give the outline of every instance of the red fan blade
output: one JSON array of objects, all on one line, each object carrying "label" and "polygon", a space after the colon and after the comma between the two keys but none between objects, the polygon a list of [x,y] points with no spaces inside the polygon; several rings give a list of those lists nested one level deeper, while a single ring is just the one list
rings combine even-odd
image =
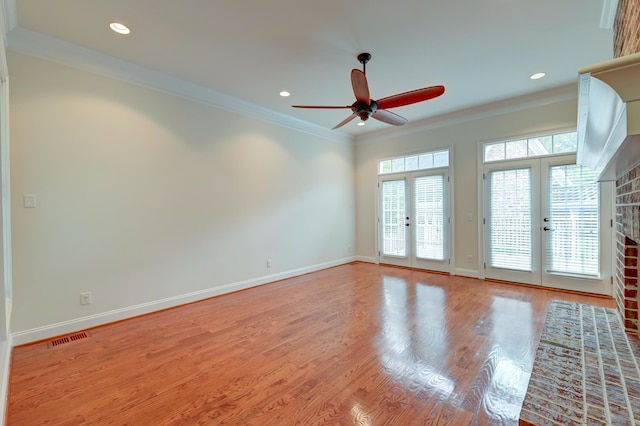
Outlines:
[{"label": "red fan blade", "polygon": [[432,99],[442,95],[445,90],[444,86],[432,86],[430,87],[424,88],[398,94],[378,100],[377,99],[378,109],[388,109],[407,105]]},{"label": "red fan blade", "polygon": [[350,108],[352,107],[348,105],[346,106],[321,106],[301,105],[292,105],[292,107],[297,108],[317,109],[339,109]]},{"label": "red fan blade", "polygon": [[358,116],[356,115],[358,114],[354,113],[348,117],[344,120],[332,128],[332,130],[334,130],[343,126]]},{"label": "red fan blade", "polygon": [[370,103],[370,97],[368,85],[366,77],[363,71],[357,69],[353,69],[351,74],[351,78],[353,90],[357,101],[363,102],[369,105]]},{"label": "red fan blade", "polygon": [[373,118],[386,123],[394,125],[399,126],[406,124],[408,120],[392,112],[385,110],[378,109],[377,111],[372,114]]}]

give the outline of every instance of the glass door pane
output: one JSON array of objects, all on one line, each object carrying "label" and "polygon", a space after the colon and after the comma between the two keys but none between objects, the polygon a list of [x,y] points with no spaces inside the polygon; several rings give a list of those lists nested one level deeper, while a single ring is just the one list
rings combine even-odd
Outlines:
[{"label": "glass door pane", "polygon": [[527,271],[532,271],[532,211],[531,188],[531,168],[492,171],[489,176],[490,186],[489,215],[490,219],[489,262],[493,268],[497,268]]},{"label": "glass door pane", "polygon": [[415,209],[414,220],[416,257],[423,259],[444,260],[444,233],[445,229],[444,194],[444,180],[442,175],[417,177],[414,181],[414,201]]},{"label": "glass door pane", "polygon": [[404,266],[409,266],[408,251],[408,221],[409,201],[407,198],[407,181],[404,177],[400,179],[386,179],[381,181],[380,186],[381,203],[380,212],[380,236],[381,240],[380,249],[381,262],[386,263]]},{"label": "glass door pane", "polygon": [[449,241],[450,237],[449,226],[449,181],[447,172],[442,170],[437,172],[414,174],[412,181],[412,187],[413,196],[412,203],[414,207],[412,229],[413,267],[443,272],[450,272],[449,253]]},{"label": "glass door pane", "polygon": [[497,164],[492,164],[485,167],[485,214],[484,218],[485,230],[484,252],[485,262],[485,277],[493,279],[539,285],[541,281],[540,269],[539,216],[539,160],[519,160]]},{"label": "glass door pane", "polygon": [[593,174],[589,169],[575,164],[575,155],[541,159],[543,196],[541,200],[542,222],[543,256],[542,285],[569,290],[610,295],[612,291],[611,277],[613,205],[613,182],[595,183]]},{"label": "glass door pane", "polygon": [[582,275],[594,277],[599,276],[599,189],[593,173],[586,168],[575,164],[551,166],[548,170],[549,198],[549,210],[550,216],[543,219],[546,233],[547,246],[547,272]]}]

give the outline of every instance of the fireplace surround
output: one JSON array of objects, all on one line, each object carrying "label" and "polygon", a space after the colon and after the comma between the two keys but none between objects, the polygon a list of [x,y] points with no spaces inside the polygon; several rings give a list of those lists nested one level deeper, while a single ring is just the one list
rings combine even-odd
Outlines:
[{"label": "fireplace surround", "polygon": [[640,163],[619,177],[616,182],[616,263],[614,283],[614,294],[618,311],[623,321],[626,332],[633,335],[639,335],[638,308],[638,242],[640,242]]},{"label": "fireplace surround", "polygon": [[[615,170],[606,180],[615,180],[616,187],[615,214],[615,233],[616,237],[613,282],[613,292],[618,313],[622,320],[626,332],[631,335],[640,336],[639,317],[639,287],[638,252],[640,241],[640,150],[634,147],[640,144],[640,139],[637,137],[628,143],[626,149],[619,149],[617,156],[622,158],[612,160],[624,167],[611,167]],[[632,57],[640,52],[640,0],[618,0],[614,26],[613,55],[616,59]],[[617,89],[625,86],[624,100],[630,102],[627,118],[637,117],[640,112],[637,101],[638,86],[620,85],[617,80],[610,80],[615,77],[604,76],[604,81],[608,81]],[[637,71],[633,71],[628,81],[637,81]]]}]

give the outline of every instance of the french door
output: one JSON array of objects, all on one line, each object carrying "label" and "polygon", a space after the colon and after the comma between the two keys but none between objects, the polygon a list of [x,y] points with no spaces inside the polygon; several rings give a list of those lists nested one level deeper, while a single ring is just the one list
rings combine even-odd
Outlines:
[{"label": "french door", "polygon": [[379,228],[379,262],[383,263],[445,272],[449,272],[449,243],[450,239],[449,228],[449,179],[447,171],[435,170],[382,176],[379,179],[379,212],[378,216]]},{"label": "french door", "polygon": [[575,164],[575,154],[488,164],[484,167],[484,243],[485,277],[495,279],[598,294],[611,294],[612,194],[611,183],[594,183],[594,175],[586,168]]}]

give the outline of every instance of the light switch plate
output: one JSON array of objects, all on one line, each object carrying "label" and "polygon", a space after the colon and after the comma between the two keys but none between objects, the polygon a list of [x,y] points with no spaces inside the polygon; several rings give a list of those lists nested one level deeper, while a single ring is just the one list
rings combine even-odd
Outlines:
[{"label": "light switch plate", "polygon": [[23,197],[23,204],[24,208],[35,208],[37,205],[37,200],[35,195],[33,194],[25,194]]}]

